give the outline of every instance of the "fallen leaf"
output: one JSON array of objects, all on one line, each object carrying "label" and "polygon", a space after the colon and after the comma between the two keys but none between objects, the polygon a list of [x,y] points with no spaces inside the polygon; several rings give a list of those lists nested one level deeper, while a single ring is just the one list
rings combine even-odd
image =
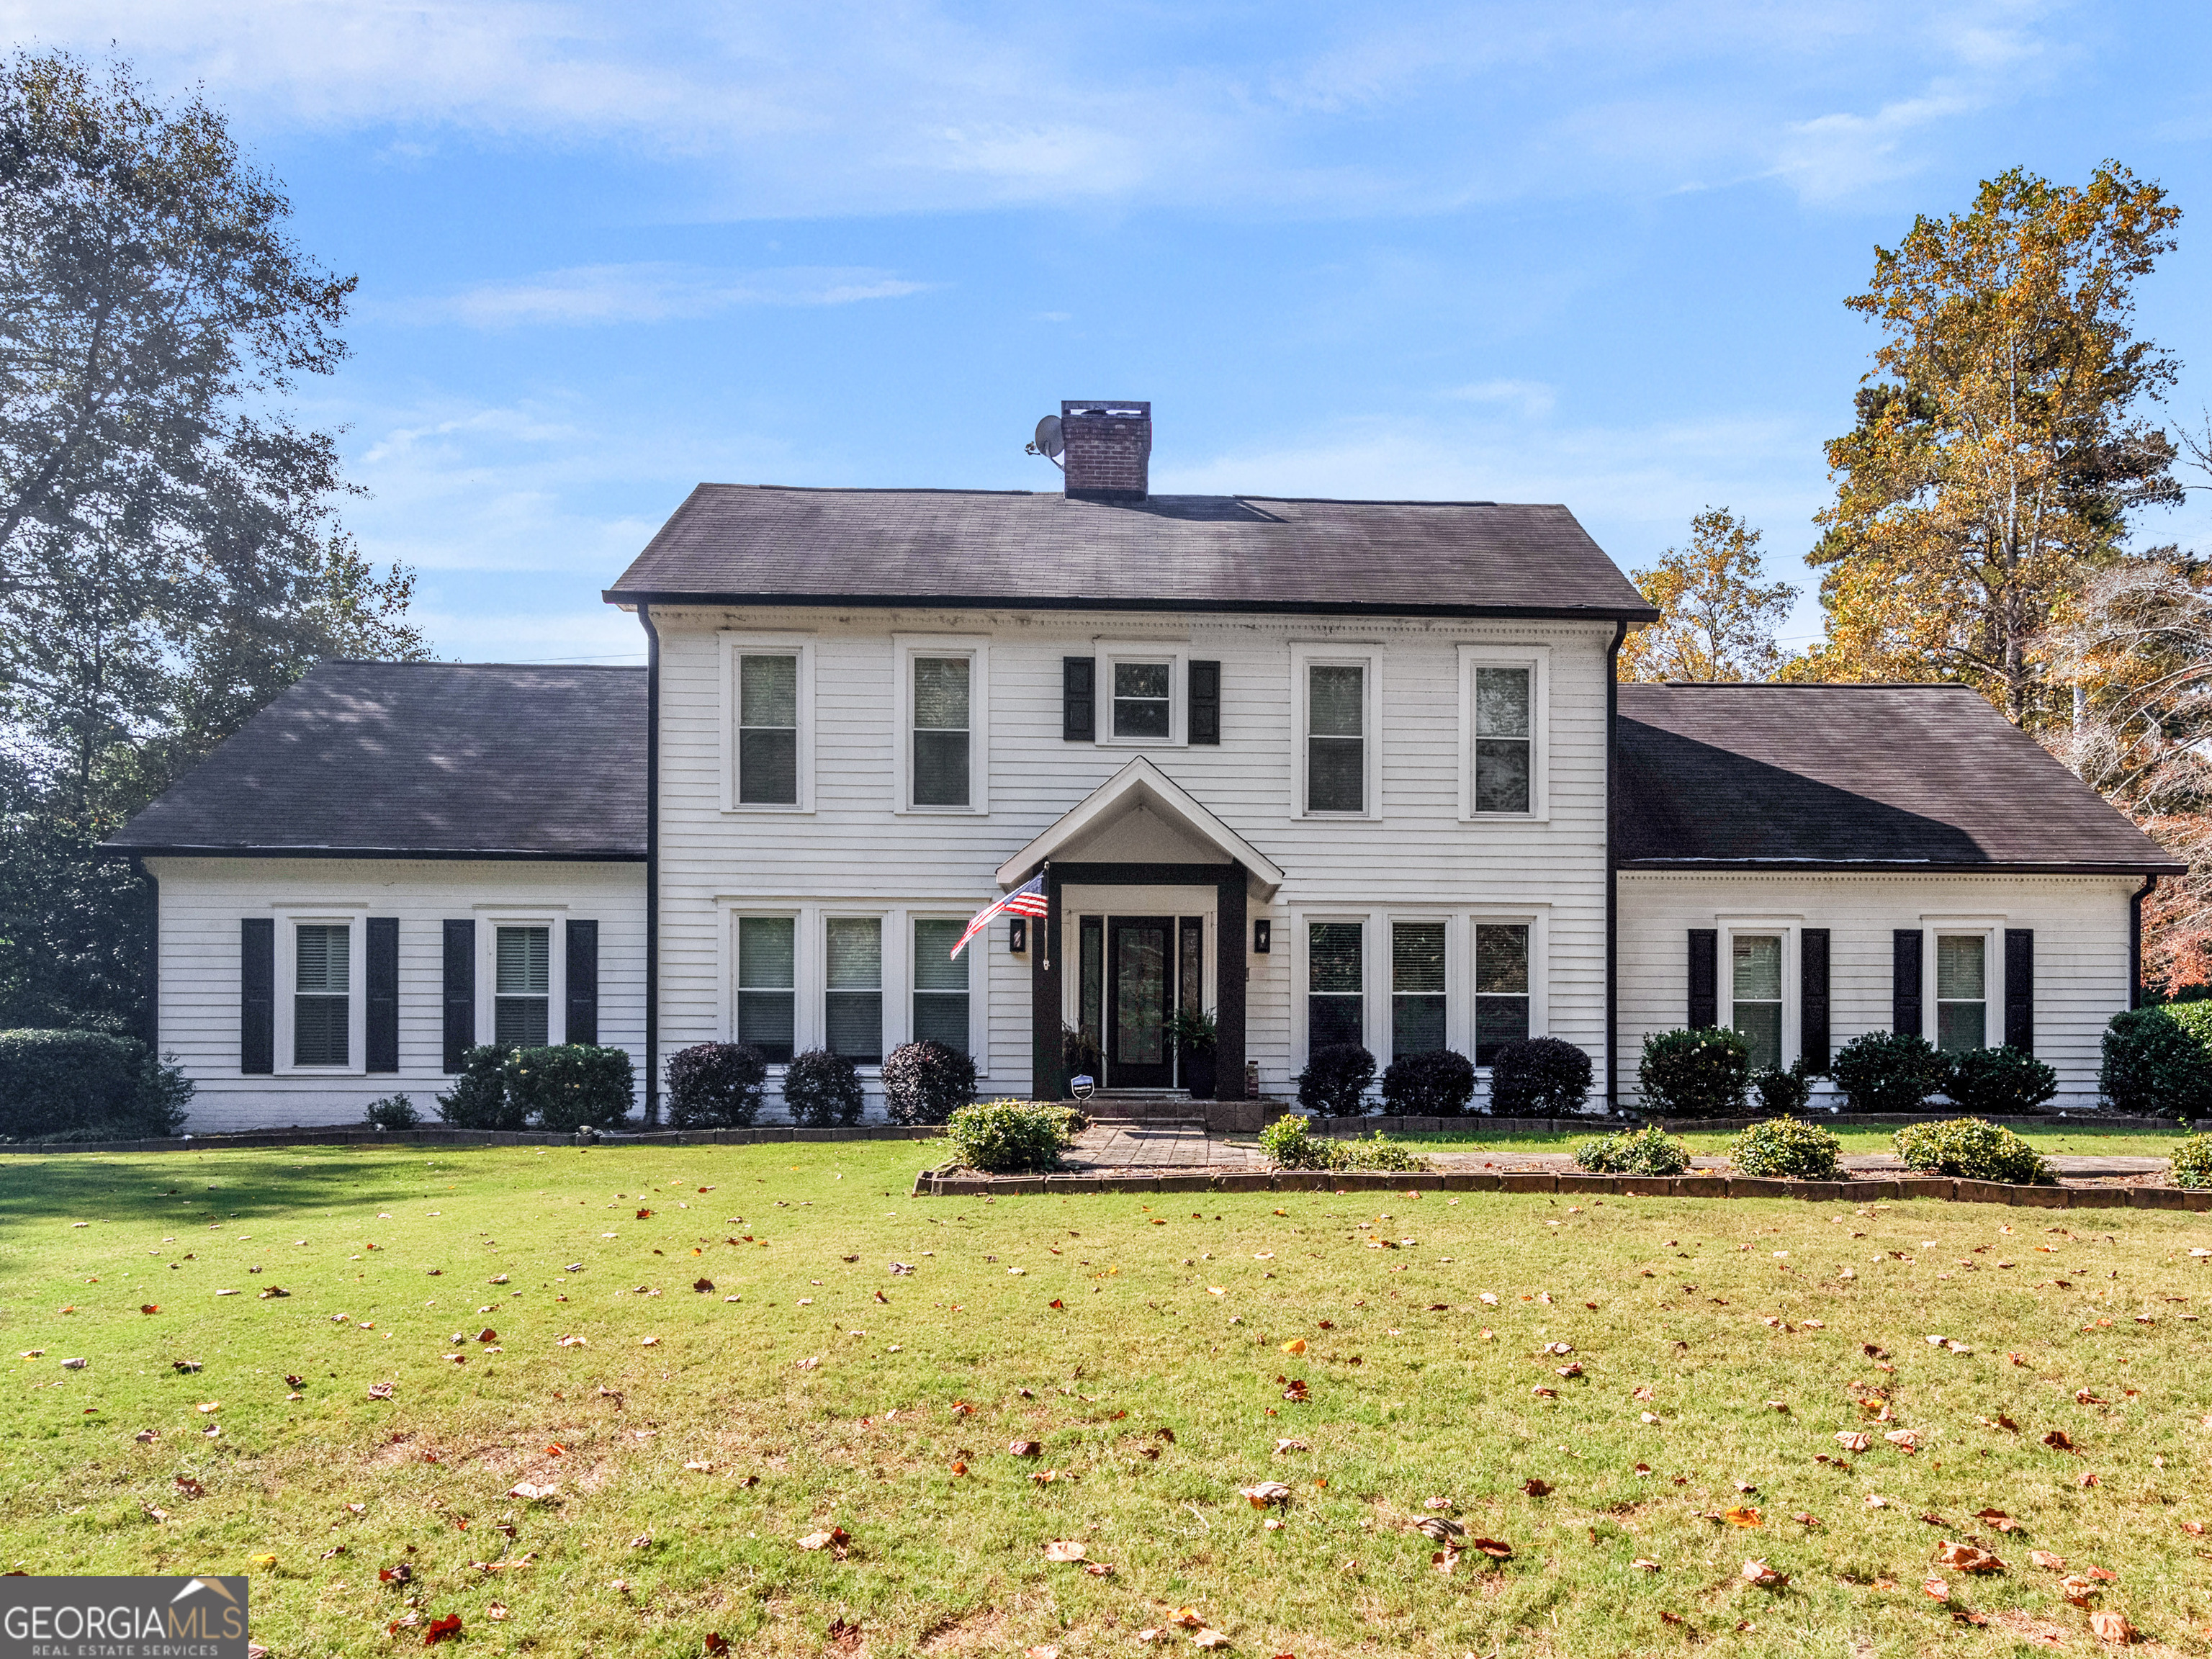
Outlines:
[{"label": "fallen leaf", "polygon": [[1293,1452],[1308,1451],[1310,1448],[1305,1441],[1291,1438],[1277,1439],[1274,1449],[1276,1455],[1280,1455]]},{"label": "fallen leaf", "polygon": [[2063,1571],[2065,1565],[2063,1558],[2051,1552],[2037,1549],[2030,1551],[2030,1559],[2032,1565],[2039,1569],[2054,1571]]},{"label": "fallen leaf", "polygon": [[433,1620],[425,1630],[422,1644],[428,1646],[459,1635],[462,1629],[462,1620],[459,1614],[450,1614],[444,1617]]},{"label": "fallen leaf", "polygon": [[2020,1523],[2003,1511],[1990,1508],[1976,1512],[1976,1517],[1999,1533],[2008,1533],[2017,1529]]},{"label": "fallen leaf", "polygon": [[541,1486],[527,1481],[520,1481],[508,1490],[507,1495],[534,1502],[550,1502],[557,1497],[557,1489],[551,1485]]},{"label": "fallen leaf", "polygon": [[1523,1484],[1522,1490],[1528,1496],[1540,1498],[1547,1495],[1553,1490],[1550,1484],[1540,1479],[1532,1477]]},{"label": "fallen leaf", "polygon": [[2042,1437],[2042,1443],[2056,1449],[2070,1451],[2077,1449],[2065,1431],[2054,1429]]},{"label": "fallen leaf", "polygon": [[403,1562],[394,1565],[379,1569],[379,1582],[402,1584],[409,1583],[414,1575],[411,1565]]},{"label": "fallen leaf", "polygon": [[179,1476],[174,1478],[174,1483],[178,1489],[188,1498],[198,1498],[204,1495],[204,1487],[198,1480],[187,1476]]},{"label": "fallen leaf", "polygon": [[1297,1338],[1282,1345],[1282,1351],[1289,1354],[1298,1355],[1306,1352],[1308,1345],[1304,1338]]},{"label": "fallen leaf", "polygon": [[1072,1563],[1084,1561],[1086,1553],[1085,1545],[1080,1540],[1052,1540],[1043,1546],[1044,1557],[1048,1561]]},{"label": "fallen leaf", "polygon": [[718,1632],[709,1632],[703,1639],[704,1653],[708,1656],[719,1656],[729,1652],[731,1644]]},{"label": "fallen leaf", "polygon": [[1500,1561],[1511,1559],[1514,1553],[1512,1546],[1499,1540],[1483,1538],[1474,1538],[1469,1540],[1469,1547]]},{"label": "fallen leaf", "polygon": [[1838,1431],[1834,1437],[1836,1443],[1846,1451],[1853,1453],[1863,1453],[1871,1447],[1871,1437],[1863,1431]]},{"label": "fallen leaf", "polygon": [[1778,1571],[1765,1561],[1753,1559],[1743,1562],[1740,1576],[1750,1583],[1761,1588],[1779,1589],[1787,1585],[1790,1576]]},{"label": "fallen leaf", "polygon": [[1638,1558],[1632,1561],[1632,1566],[1636,1569],[1655,1573],[1662,1571],[1660,1564],[1652,1560]]},{"label": "fallen leaf", "polygon": [[797,1540],[799,1548],[808,1551],[833,1550],[842,1553],[850,1542],[850,1537],[841,1526],[806,1534]]},{"label": "fallen leaf", "polygon": [[1762,1524],[1763,1518],[1760,1510],[1757,1506],[1738,1505],[1723,1512],[1722,1518],[1730,1524],[1741,1528],[1754,1528]]},{"label": "fallen leaf", "polygon": [[1940,1564],[1952,1569],[1973,1573],[1983,1573],[2004,1571],[2004,1563],[1993,1553],[1972,1544],[1945,1540],[1939,1547],[1936,1557]]},{"label": "fallen leaf", "polygon": [[1238,1488],[1239,1492],[1256,1510],[1286,1504],[1291,1495],[1291,1489],[1285,1484],[1267,1480],[1248,1487]]},{"label": "fallen leaf", "polygon": [[1948,1601],[1950,1593],[1948,1583],[1941,1579],[1931,1577],[1923,1582],[1922,1588],[1924,1594],[1940,1601]]},{"label": "fallen leaf", "polygon": [[1041,1455],[1042,1443],[1033,1440],[1016,1440],[1010,1443],[1008,1449],[1010,1454],[1018,1457],[1032,1457]]},{"label": "fallen leaf", "polygon": [[1206,1628],[1199,1631],[1193,1638],[1194,1644],[1200,1649],[1213,1650],[1226,1649],[1231,1645],[1231,1639],[1220,1631]]},{"label": "fallen leaf", "polygon": [[2137,1632],[2128,1620],[2119,1613],[2107,1610],[2092,1613],[2088,1621],[2092,1632],[2100,1640],[2112,1645],[2124,1645],[2135,1640]]}]

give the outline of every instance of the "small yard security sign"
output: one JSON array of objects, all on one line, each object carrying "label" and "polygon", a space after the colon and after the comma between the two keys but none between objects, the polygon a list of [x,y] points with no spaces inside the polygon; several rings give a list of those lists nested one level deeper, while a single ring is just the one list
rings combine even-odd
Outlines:
[{"label": "small yard security sign", "polygon": [[247,1580],[242,1577],[170,1577],[0,1576],[0,1659],[247,1659]]}]

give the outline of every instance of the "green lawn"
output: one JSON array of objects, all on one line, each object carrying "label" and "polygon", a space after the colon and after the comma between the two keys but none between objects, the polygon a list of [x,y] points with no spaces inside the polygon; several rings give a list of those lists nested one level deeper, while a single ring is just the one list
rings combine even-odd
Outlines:
[{"label": "green lawn", "polygon": [[[449,1613],[477,1654],[701,1656],[714,1632],[744,1654],[1124,1653],[1186,1607],[1250,1654],[2011,1654],[2045,1635],[2087,1652],[2087,1620],[2030,1549],[2113,1572],[2099,1599],[2172,1652],[2207,1653],[2212,1480],[2203,1309],[2212,1281],[2212,1226],[2191,1215],[1950,1206],[1328,1194],[912,1200],[907,1186],[936,1147],[866,1144],[641,1149],[235,1152],[0,1162],[0,1314],[18,1370],[0,1417],[0,1554],[30,1572],[252,1571],[255,1635],[276,1656],[399,1651]],[[1444,1574],[1413,1522],[1435,1512],[1512,1548],[1502,1565],[1471,1548]],[[2008,1565],[1985,1577],[1930,1566],[1940,1543],[1980,1539]],[[1273,1478],[1292,1495],[1263,1516],[1237,1490]],[[1111,1576],[1043,1558],[1069,1539]],[[835,1527],[850,1535],[844,1558],[796,1541]],[[1790,1576],[1778,1591],[1741,1579],[1748,1559]],[[550,1503],[507,1496],[520,1480],[557,1489]],[[1873,1448],[1847,1455],[1834,1437],[1865,1426]],[[1911,1455],[1881,1437],[1899,1426],[1923,1437]]]},{"label": "green lawn", "polygon": [[[2147,1130],[2087,1124],[2029,1127],[2018,1132],[2041,1153],[2166,1156],[2186,1133],[2183,1128]],[[1553,1134],[1486,1135],[1479,1132],[1411,1134],[1392,1137],[1442,1150],[1522,1152],[1571,1152],[1601,1128]],[[1832,1130],[1846,1155],[1894,1153],[1893,1129],[1840,1126]],[[1680,1130],[1674,1132],[1697,1155],[1723,1155],[1735,1138],[1735,1132]]]}]

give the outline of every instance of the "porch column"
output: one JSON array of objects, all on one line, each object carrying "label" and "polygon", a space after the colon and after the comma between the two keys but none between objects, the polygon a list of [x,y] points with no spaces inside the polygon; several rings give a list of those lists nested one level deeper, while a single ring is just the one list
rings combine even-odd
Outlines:
[{"label": "porch column", "polygon": [[1045,871],[1048,914],[1037,919],[1031,931],[1032,1008],[1032,1099],[1059,1100],[1066,1097],[1062,1030],[1061,888],[1059,874],[1048,863]]},{"label": "porch column", "polygon": [[1245,1099],[1247,975],[1249,968],[1245,871],[1233,864],[1217,885],[1216,969],[1217,1004],[1216,1096],[1220,1100]]}]

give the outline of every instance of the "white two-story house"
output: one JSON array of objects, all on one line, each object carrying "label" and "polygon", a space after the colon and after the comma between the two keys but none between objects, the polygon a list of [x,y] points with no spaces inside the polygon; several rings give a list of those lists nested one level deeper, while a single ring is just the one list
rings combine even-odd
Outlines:
[{"label": "white two-story house", "polygon": [[[2133,995],[2138,896],[2177,864],[1971,692],[1951,687],[1616,686],[1618,647],[1655,613],[1562,506],[1152,495],[1147,404],[1064,405],[1065,488],[1042,493],[701,486],[605,593],[644,628],[650,666],[638,671],[336,663],[311,674],[117,837],[161,884],[161,1045],[185,1058],[206,1125],[347,1121],[378,1094],[440,1090],[471,1042],[594,1040],[631,1048],[651,1114],[666,1056],[702,1041],[748,1042],[775,1060],[829,1047],[872,1072],[898,1043],[926,1036],[967,1049],[989,1094],[1060,1096],[1067,1030],[1096,1042],[1108,1091],[1176,1089],[1174,1011],[1212,1014],[1221,1100],[1283,1096],[1316,1047],[1358,1041],[1378,1060],[1448,1046],[1477,1062],[1523,1036],[1564,1037],[1593,1056],[1596,1105],[1631,1103],[1644,1036],[1691,1022],[1735,1026],[1763,1063],[1818,1062],[1858,1031],[1907,1025],[1949,1047],[2014,1041],[2051,1060],[2069,1104],[2094,1099],[2099,1033]],[[951,949],[983,904],[1041,876],[1049,913],[1000,921],[957,956]]]}]

